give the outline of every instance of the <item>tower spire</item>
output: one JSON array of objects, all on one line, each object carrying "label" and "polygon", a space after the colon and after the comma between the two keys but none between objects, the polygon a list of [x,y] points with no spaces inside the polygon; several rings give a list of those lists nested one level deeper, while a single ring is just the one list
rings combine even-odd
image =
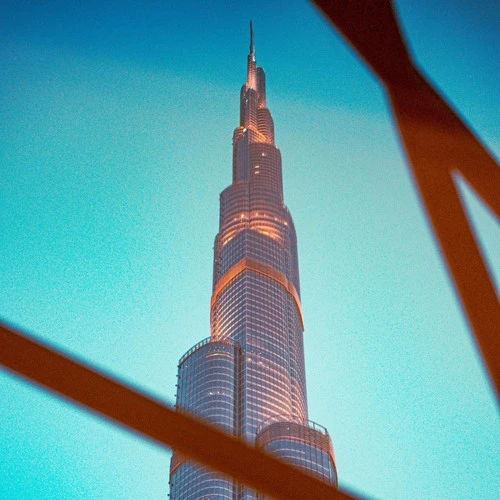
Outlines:
[{"label": "tower spire", "polygon": [[254,37],[253,26],[253,22],[254,21],[250,20],[250,55],[252,55],[254,60],[255,60],[255,56]]}]

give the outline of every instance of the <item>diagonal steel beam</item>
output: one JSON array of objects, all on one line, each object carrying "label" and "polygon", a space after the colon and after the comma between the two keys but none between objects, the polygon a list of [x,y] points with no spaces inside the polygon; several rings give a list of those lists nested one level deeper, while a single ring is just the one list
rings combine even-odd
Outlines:
[{"label": "diagonal steel beam", "polygon": [[500,388],[500,309],[496,291],[471,229],[454,180],[455,173],[459,173],[466,179],[495,215],[500,218],[500,170],[494,159],[451,107],[426,79],[411,58],[399,27],[392,2],[388,0],[315,0],[316,4],[333,23],[379,78],[385,87],[390,99],[399,134],[430,222],[447,267],[498,395]]},{"label": "diagonal steel beam", "polygon": [[172,448],[200,463],[232,477],[254,489],[280,499],[325,499],[346,500],[355,498],[333,488],[325,483],[302,472],[212,427],[189,416],[175,411],[164,403],[147,396],[100,372],[52,349],[0,323],[0,364],[7,369],[92,412],[165,447]]}]

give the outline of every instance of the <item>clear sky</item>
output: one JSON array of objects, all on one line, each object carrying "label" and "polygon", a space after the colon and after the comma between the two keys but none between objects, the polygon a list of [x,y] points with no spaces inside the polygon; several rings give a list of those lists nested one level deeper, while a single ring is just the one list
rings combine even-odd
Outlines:
[{"label": "clear sky", "polygon": [[[213,240],[218,229],[218,194],[231,182],[231,136],[238,123],[240,86],[245,79],[249,19],[254,19],[258,63],[267,71],[268,103],[276,124],[276,141],[282,152],[286,203],[292,212],[298,233],[310,418],[329,428],[336,452],[341,487],[376,498],[497,498],[500,487],[500,428],[494,396],[422,211],[391,120],[387,99],[377,81],[310,4],[296,1],[215,2],[113,1],[3,1],[0,7],[0,318],[173,404],[178,359],[191,345],[208,336]],[[125,499],[166,498],[170,453],[0,371],[0,499]],[[500,149],[498,4],[493,1],[397,1],[397,9],[416,59],[446,97],[497,156]],[[493,217],[464,185],[465,199],[498,286],[500,271],[500,233]]]}]

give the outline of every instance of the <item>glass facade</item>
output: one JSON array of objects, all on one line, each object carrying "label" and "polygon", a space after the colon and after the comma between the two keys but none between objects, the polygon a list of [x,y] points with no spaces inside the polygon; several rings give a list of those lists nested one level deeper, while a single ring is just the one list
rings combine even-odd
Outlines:
[{"label": "glass facade", "polygon": [[[284,418],[276,416],[263,423],[257,435],[256,442],[257,447],[286,461],[316,477],[336,487],[338,482],[333,447],[327,429],[311,421],[305,421],[301,423],[291,422]],[[267,498],[263,496],[259,498]]]},{"label": "glass facade", "polygon": [[[177,410],[194,414],[229,433],[234,435],[236,414],[235,407],[236,382],[238,378],[238,348],[231,344],[223,341],[213,341],[209,338],[201,342],[188,351],[180,360],[178,370]],[[198,499],[233,499],[233,485],[232,481],[188,461],[175,451],[171,461],[170,482],[170,498],[183,499],[187,498]]]},{"label": "glass facade", "polygon": [[[328,434],[309,425],[308,418],[303,343],[303,321],[301,305],[296,235],[292,218],[284,203],[280,152],[274,141],[274,124],[266,103],[265,72],[256,65],[253,39],[248,59],[247,80],[241,89],[240,122],[233,135],[233,183],[220,195],[220,223],[215,242],[213,293],[211,303],[211,337],[193,347],[180,359],[177,398],[178,410],[194,414],[226,431],[317,475],[332,484],[336,484],[336,473],[332,447]],[[170,471],[171,499],[259,498],[257,494],[174,454]]]}]

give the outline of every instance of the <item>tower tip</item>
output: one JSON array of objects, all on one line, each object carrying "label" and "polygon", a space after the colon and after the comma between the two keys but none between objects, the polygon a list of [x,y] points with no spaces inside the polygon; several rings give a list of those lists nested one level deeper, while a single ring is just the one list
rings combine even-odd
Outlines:
[{"label": "tower tip", "polygon": [[251,19],[250,21],[250,54],[253,55],[255,54],[254,39],[253,25],[253,21]]}]

